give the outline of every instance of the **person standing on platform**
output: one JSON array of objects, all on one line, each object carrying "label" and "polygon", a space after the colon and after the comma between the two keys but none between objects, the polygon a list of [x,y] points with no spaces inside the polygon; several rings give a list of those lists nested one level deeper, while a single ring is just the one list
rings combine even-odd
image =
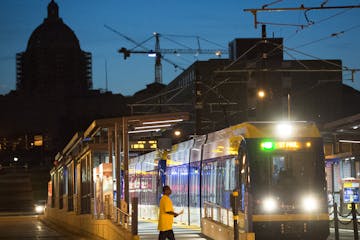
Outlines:
[{"label": "person standing on platform", "polygon": [[174,218],[183,213],[183,209],[181,212],[177,213],[174,212],[172,201],[170,198],[170,196],[172,192],[170,187],[166,185],[166,186],[163,187],[163,195],[160,200],[159,209],[159,220],[158,224],[159,236],[158,240],[164,240],[168,239],[171,240],[175,240],[174,232],[173,231],[172,227]]}]

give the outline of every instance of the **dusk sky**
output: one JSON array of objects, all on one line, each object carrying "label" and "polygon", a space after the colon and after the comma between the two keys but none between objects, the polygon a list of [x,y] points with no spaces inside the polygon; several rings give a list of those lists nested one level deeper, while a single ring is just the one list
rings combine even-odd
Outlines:
[{"label": "dusk sky", "polygon": [[[228,43],[236,38],[256,38],[261,36],[261,26],[255,29],[253,15],[243,9],[260,8],[265,4],[272,4],[268,8],[298,7],[303,3],[305,7],[334,6],[360,5],[360,0],[282,0],[223,0],[105,0],[55,0],[59,7],[59,14],[62,19],[75,33],[80,42],[82,50],[92,53],[93,89],[106,89],[106,78],[108,90],[125,95],[132,95],[154,81],[154,59],[142,54],[132,55],[126,60],[116,51],[122,47],[133,48],[134,44],[103,26],[107,25],[137,42],[142,42],[157,32],[164,36],[160,38],[161,48],[198,48],[198,38],[202,49],[210,49],[227,48]],[[267,36],[284,37],[285,59],[342,59],[344,67],[351,69],[360,69],[360,8],[353,9],[311,10],[305,15],[303,11],[265,12],[257,12],[258,22],[267,22]],[[47,6],[50,0],[0,0],[0,94],[5,94],[16,88],[15,63],[15,53],[25,51],[29,37],[35,28],[40,25],[47,16]],[[217,56],[184,54],[180,56],[164,55],[168,59],[185,69],[196,60],[206,60]],[[168,83],[181,73],[181,69],[177,69],[163,60],[163,82]],[[354,82],[350,81],[351,76],[350,72],[344,72],[344,83],[360,90],[360,73],[355,71]],[[143,45],[149,49],[154,49],[155,40],[151,39]],[[305,25],[303,28],[294,25]]]}]

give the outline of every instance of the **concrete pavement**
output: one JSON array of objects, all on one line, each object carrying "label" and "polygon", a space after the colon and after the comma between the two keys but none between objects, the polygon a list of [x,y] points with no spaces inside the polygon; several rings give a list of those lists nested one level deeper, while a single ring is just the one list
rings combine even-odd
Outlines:
[{"label": "concrete pavement", "polygon": [[[191,227],[180,225],[178,225],[174,224],[173,227],[174,233],[177,240],[211,240],[211,238],[208,238],[201,234],[201,232],[200,228]],[[139,234],[141,240],[157,240],[158,238],[157,222],[155,221],[139,221],[138,228],[138,236]]]}]

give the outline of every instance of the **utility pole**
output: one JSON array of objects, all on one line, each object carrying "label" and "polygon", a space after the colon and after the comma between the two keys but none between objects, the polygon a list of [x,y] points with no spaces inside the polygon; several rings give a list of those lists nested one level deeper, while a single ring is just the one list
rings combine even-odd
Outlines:
[{"label": "utility pole", "polygon": [[129,199],[130,201],[129,194],[129,144],[128,125],[128,117],[123,117],[122,120],[122,143],[123,149],[122,147],[123,153],[123,162],[124,170],[123,168],[124,174],[124,199],[127,204],[127,207],[126,212],[128,212],[129,208],[129,203],[130,205]]},{"label": "utility pole", "polygon": [[287,100],[288,114],[288,119],[290,122],[290,110],[291,112],[290,106],[290,102],[291,104],[290,99],[290,93],[288,93],[287,96]]},{"label": "utility pole", "polygon": [[121,152],[120,145],[119,140],[120,142],[120,136],[119,132],[120,130],[120,126],[118,122],[115,122],[114,131],[114,139],[115,163],[115,173],[113,173],[113,176],[116,180],[116,200],[114,203],[115,206],[119,208],[120,208],[121,192],[122,188],[121,181]]}]

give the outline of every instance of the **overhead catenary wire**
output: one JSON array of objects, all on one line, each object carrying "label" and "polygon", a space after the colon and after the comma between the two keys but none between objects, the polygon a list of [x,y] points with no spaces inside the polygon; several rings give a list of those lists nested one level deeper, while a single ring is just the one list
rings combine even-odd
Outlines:
[{"label": "overhead catenary wire", "polygon": [[299,65],[303,66],[305,70],[306,69],[309,69],[309,67],[301,61],[297,59],[295,58],[297,57],[295,57],[287,51],[285,50],[284,52],[294,60],[299,63]]},{"label": "overhead catenary wire", "polygon": [[[245,12],[251,12],[254,17],[254,24],[256,29],[258,24],[262,24],[286,26],[294,26],[298,27],[302,30],[313,25],[321,23],[338,16],[347,12],[355,8],[360,8],[360,4],[356,5],[342,6],[325,6],[330,1],[324,0],[319,7],[306,7],[302,4],[298,7],[269,8],[267,8],[271,5],[281,2],[282,1],[275,1],[268,4],[263,5],[262,8],[254,9],[244,9]],[[307,22],[306,24],[295,24],[281,23],[263,22],[258,22],[257,17],[258,12],[278,12],[280,11],[304,11],[304,16]],[[309,18],[308,12],[312,10],[325,10],[328,9],[343,9],[343,10],[330,16],[329,16],[318,21],[315,21]],[[351,71],[352,79],[354,78],[355,72],[360,71],[359,69],[351,69],[345,66],[337,66],[342,68],[342,71]],[[299,51],[296,53],[299,53],[312,58],[326,62],[330,64],[335,64],[330,62],[323,59],[318,58],[312,55],[303,53]],[[331,34],[330,37],[335,37],[345,33],[345,31],[342,31]],[[327,38],[321,38],[323,39],[312,41],[309,43],[301,45],[300,47],[320,41]],[[287,40],[295,36],[299,32],[299,28],[291,37],[286,38]],[[297,51],[293,48],[288,48],[288,50]],[[288,52],[287,54],[292,57]],[[354,28],[350,28],[349,31]],[[353,27],[356,28],[357,26]]]},{"label": "overhead catenary wire", "polygon": [[[346,71],[350,71],[354,78],[354,73],[360,71],[360,69],[358,69],[350,68],[346,66],[342,66],[341,64],[337,64],[333,62],[329,61],[325,59],[322,59],[318,57],[300,51],[292,48],[290,48],[283,46],[286,49],[290,50],[308,57],[310,57],[317,60],[324,62],[337,67],[341,69],[341,71],[346,72]],[[277,45],[279,45],[275,43],[273,43],[271,44]]]},{"label": "overhead catenary wire", "polygon": [[286,49],[297,53],[305,56],[310,57],[313,59],[321,61],[337,67],[342,67],[342,69],[347,71],[348,70],[350,69],[347,67],[342,66],[339,64],[337,64],[333,62],[327,61],[329,60],[322,59],[313,55],[302,52],[293,48],[291,48],[283,46]]},{"label": "overhead catenary wire", "polygon": [[341,11],[339,11],[339,12],[329,16],[325,18],[321,19],[320,20],[315,22],[314,20],[312,25],[316,24],[314,23],[318,24],[329,20],[336,17],[346,13],[347,12],[352,10],[355,8],[347,8],[349,9],[345,9]]},{"label": "overhead catenary wire", "polygon": [[244,57],[251,51],[257,47],[259,45],[261,41],[256,42],[253,46],[252,46],[249,48],[241,55],[234,61],[228,65],[224,67],[224,70],[226,70],[233,66],[234,65]]},{"label": "overhead catenary wire", "polygon": [[347,32],[360,27],[360,25],[355,25],[357,26],[354,26],[350,28],[340,31],[333,33],[328,36],[315,40],[299,45],[294,48],[301,48],[318,42],[331,38],[337,37],[346,33],[347,33]]},{"label": "overhead catenary wire", "polygon": [[[360,69],[352,69],[346,66],[343,66],[327,60],[302,52],[293,48],[286,47],[282,44],[278,44],[274,42],[270,39],[266,39],[267,43],[271,43],[272,44],[276,47],[266,54],[270,56],[277,50],[275,49],[283,48],[286,53],[286,54],[290,56],[295,60],[301,65],[305,68],[303,69],[296,69],[292,70],[286,69],[285,70],[281,69],[263,69],[263,70],[270,71],[341,71],[346,72],[350,71],[353,76],[355,72],[360,71]],[[289,53],[291,51],[295,52],[297,53],[311,58],[312,59],[319,60],[336,67],[340,69],[311,69],[304,63],[297,59]],[[264,40],[259,40],[257,43],[252,46],[243,54],[234,61],[228,65],[222,70],[216,71],[214,71],[218,73],[231,72],[246,72],[252,69],[230,70],[232,69],[229,69],[244,57],[244,56],[252,50],[259,44]],[[251,62],[255,64],[263,60],[263,58],[262,57],[258,57]],[[256,71],[262,70],[260,69],[256,69],[258,70]],[[256,70],[255,68],[251,70]]]},{"label": "overhead catenary wire", "polygon": [[[257,21],[257,17],[255,17],[255,24],[275,25],[278,26],[288,26],[297,27],[298,29],[292,34],[287,37],[283,38],[288,40],[294,37],[301,31],[308,28],[320,23],[324,22],[341,15],[347,13],[347,12],[360,7],[360,5],[356,5],[354,6],[346,6],[342,7],[340,6],[337,8],[346,8],[341,11],[329,16],[322,19],[316,21],[307,19],[307,23],[305,24],[297,24],[280,22],[271,22]],[[305,8],[302,4],[299,8],[291,8],[291,10],[299,10],[308,11],[313,10],[309,8]],[[272,3],[264,5],[263,7],[264,11],[274,12],[275,10],[271,9],[267,9],[266,7],[273,4],[273,3],[277,3],[277,1]],[[328,0],[326,0],[319,6],[321,7],[316,7],[317,10],[324,9],[329,9],[324,7],[328,2]],[[248,9],[248,11],[250,11],[254,14],[256,14],[258,9],[254,10],[255,9]],[[331,9],[334,9],[338,7],[336,7],[331,7]],[[306,12],[305,14],[304,13],[306,19],[307,17]],[[284,8],[279,8],[282,9],[286,9]],[[287,11],[285,10],[280,10],[283,11]]]},{"label": "overhead catenary wire", "polygon": [[324,0],[324,2],[319,5],[322,7],[323,7],[327,4],[329,0]]},{"label": "overhead catenary wire", "polygon": [[[326,2],[322,2],[324,3],[318,7],[319,6],[311,7],[307,7],[303,5],[305,4],[301,4],[300,7],[289,7],[269,8],[265,7],[261,8],[249,9],[244,9],[243,11],[252,13],[254,17],[254,25],[256,29],[259,23],[257,19],[257,16],[258,12],[271,12],[292,11],[304,11],[304,15],[307,21],[308,25],[310,25],[314,24],[314,22],[309,19],[308,18],[306,14],[308,12],[312,10],[322,10],[341,9],[345,9],[347,10],[356,8],[360,8],[360,4],[358,5],[338,6],[325,6]],[[273,3],[277,3],[277,0],[276,2]],[[306,26],[308,26],[307,25],[303,25]],[[272,23],[267,23],[270,24]]]},{"label": "overhead catenary wire", "polygon": [[284,1],[282,0],[276,0],[276,1],[266,4],[262,6],[263,9],[275,4]]},{"label": "overhead catenary wire", "polygon": [[[313,26],[329,20],[336,17],[341,15],[353,9],[345,9],[335,14],[322,19],[317,21],[314,21],[313,24],[288,24],[288,26],[292,26],[299,27],[295,32],[286,37],[283,37],[287,40],[289,40],[296,36],[302,31],[311,27],[313,27]],[[270,23],[265,23],[263,24],[272,25],[278,25],[275,23],[268,22]],[[284,24],[283,26],[285,26]]]},{"label": "overhead catenary wire", "polygon": [[[285,38],[288,40],[294,37],[301,31],[308,28],[313,26],[324,22],[339,16],[348,12],[349,11],[353,10],[355,8],[348,8],[329,16],[316,21],[312,21],[311,24],[309,23],[305,25],[301,25],[299,30],[298,28],[295,33]],[[360,27],[360,25],[356,25],[356,26],[351,27],[344,30],[333,33],[332,33],[328,36],[315,40],[299,45],[293,48],[300,48],[322,41],[331,38],[337,37],[359,27]],[[352,69],[346,66],[342,66],[344,71],[348,71],[352,72],[349,75],[351,76],[350,79],[343,79],[345,80],[349,80],[354,81],[355,75],[355,73],[360,71],[360,69]],[[323,6],[329,1],[325,1],[320,5]],[[321,61],[323,59],[317,58]]]}]

